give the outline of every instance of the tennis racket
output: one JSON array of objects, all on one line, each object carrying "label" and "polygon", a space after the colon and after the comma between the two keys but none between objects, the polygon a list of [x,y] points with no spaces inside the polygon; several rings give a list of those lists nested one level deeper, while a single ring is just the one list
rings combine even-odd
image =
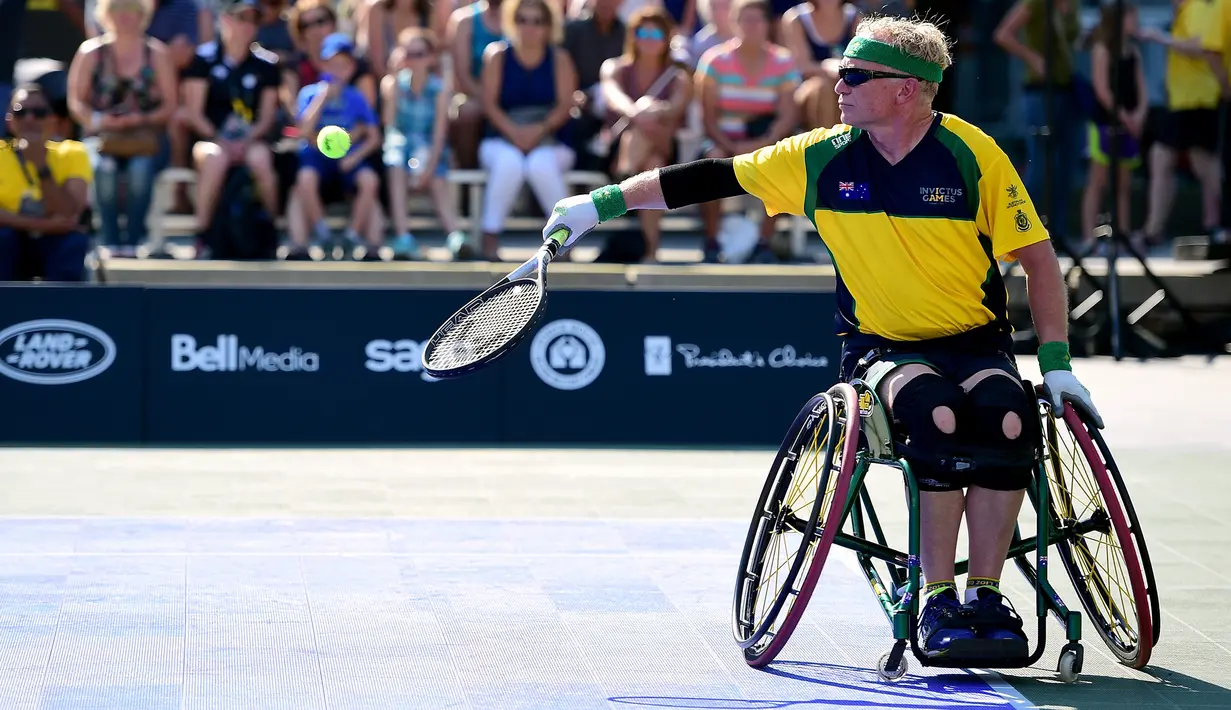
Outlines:
[{"label": "tennis racket", "polygon": [[502,279],[468,302],[439,327],[423,348],[421,358],[424,371],[433,377],[441,379],[456,378],[489,366],[516,348],[533,329],[541,317],[547,301],[546,283],[547,267],[571,233],[567,227],[563,227],[553,232],[534,256]]}]

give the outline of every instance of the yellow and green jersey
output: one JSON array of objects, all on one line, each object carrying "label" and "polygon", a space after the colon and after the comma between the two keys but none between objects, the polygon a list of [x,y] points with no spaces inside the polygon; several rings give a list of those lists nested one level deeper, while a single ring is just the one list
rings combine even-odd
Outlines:
[{"label": "yellow and green jersey", "polygon": [[837,334],[844,337],[861,334],[897,341],[918,341],[958,334],[993,323],[1008,333],[1007,291],[998,267],[998,259],[1013,259],[1014,251],[1049,238],[1013,165],[994,140],[976,127],[953,115],[938,113],[926,136],[903,160],[891,165],[876,149],[865,131],[844,125],[807,132],[733,159],[736,176],[743,189],[763,201],[769,214],[803,215],[812,221],[830,252],[837,274]]}]

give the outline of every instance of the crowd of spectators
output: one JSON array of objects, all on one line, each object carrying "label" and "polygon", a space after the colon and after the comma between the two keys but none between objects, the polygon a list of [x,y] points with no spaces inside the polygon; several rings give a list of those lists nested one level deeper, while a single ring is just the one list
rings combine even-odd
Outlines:
[{"label": "crowd of spectators", "polygon": [[[699,156],[724,157],[762,147],[798,131],[837,123],[838,59],[864,15],[961,12],[918,0],[295,0],[86,0],[80,18],[87,38],[66,63],[62,81],[0,88],[9,99],[6,125],[12,137],[0,159],[0,281],[30,254],[70,261],[93,240],[113,257],[133,257],[147,240],[146,225],[158,172],[169,167],[191,167],[196,184],[177,186],[171,211],[193,215],[197,258],[272,258],[278,244],[275,225],[285,222],[288,259],[310,259],[314,248],[374,260],[387,245],[397,259],[424,258],[407,216],[408,195],[426,193],[454,259],[498,260],[502,231],[525,186],[543,213],[571,190],[564,177],[572,169],[600,170],[614,179],[679,160],[681,134],[687,127],[700,134]],[[1125,177],[1148,157],[1150,182],[1147,218],[1136,230],[1129,224],[1127,179],[1121,179],[1119,226],[1145,246],[1165,233],[1179,160],[1202,184],[1205,226],[1220,233],[1225,120],[1231,35],[1231,0],[1177,0],[1171,33],[1139,29],[1130,1],[1119,58],[1111,57],[1112,16],[1105,13],[1092,35],[1080,32],[1078,0],[1052,0],[1056,17],[1046,17],[1044,0],[1017,0],[995,31],[995,42],[1026,65],[1022,112],[1031,126],[1023,179],[1038,202],[1051,185],[1049,223],[1063,229],[1076,163],[1085,150],[1091,162],[1077,243],[1093,248],[1094,222],[1109,181],[1107,155],[1117,150]],[[1146,97],[1139,43],[1157,42],[1169,48],[1167,121],[1143,157]],[[489,176],[471,233],[463,233],[447,175],[454,169],[485,169]],[[720,205],[702,205],[702,252],[707,263],[722,260]],[[315,147],[316,132],[327,124],[347,129],[352,146],[342,159],[326,159]],[[645,262],[656,259],[662,213],[637,213]],[[749,260],[768,264],[778,259],[770,245],[776,222],[766,217]],[[325,217],[328,204],[348,204],[346,227],[336,234]],[[1049,131],[1043,89],[1049,80],[1057,90]],[[1111,66],[1118,67],[1120,108],[1112,112]],[[1079,70],[1074,56],[1087,47],[1093,57],[1088,75]],[[0,82],[7,80],[6,58],[0,55]],[[49,247],[58,234],[67,247]]]}]

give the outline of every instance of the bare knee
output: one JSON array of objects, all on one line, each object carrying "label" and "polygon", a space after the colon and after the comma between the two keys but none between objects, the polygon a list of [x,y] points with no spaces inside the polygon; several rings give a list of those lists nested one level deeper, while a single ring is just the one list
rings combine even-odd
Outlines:
[{"label": "bare knee", "polygon": [[957,425],[956,420],[956,413],[948,406],[941,405],[932,410],[931,415],[935,425],[943,434],[955,434]]}]

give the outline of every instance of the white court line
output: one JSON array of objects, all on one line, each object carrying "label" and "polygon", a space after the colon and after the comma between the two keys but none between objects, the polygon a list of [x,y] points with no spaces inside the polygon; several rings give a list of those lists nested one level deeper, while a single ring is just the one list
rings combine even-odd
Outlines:
[{"label": "white court line", "polygon": [[328,551],[171,551],[162,550],[149,552],[133,551],[31,552],[0,552],[0,558],[58,558],[91,557],[147,558],[211,557],[316,557],[364,558],[437,557],[524,558],[638,557],[660,559],[671,559],[685,554],[695,557],[730,559],[733,551],[738,558],[738,551],[692,550],[642,552],[637,550],[613,551],[545,552],[518,551],[504,552],[455,550],[451,551],[410,551],[404,552],[382,551],[364,552]]}]

